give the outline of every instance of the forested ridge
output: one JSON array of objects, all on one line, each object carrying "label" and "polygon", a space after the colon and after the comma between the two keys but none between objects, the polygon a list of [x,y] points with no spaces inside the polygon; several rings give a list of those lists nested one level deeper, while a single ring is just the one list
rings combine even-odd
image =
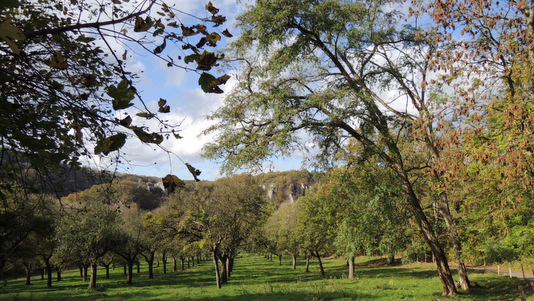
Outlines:
[{"label": "forested ridge", "polygon": [[[0,5],[0,272],[6,279],[23,269],[29,286],[34,269],[47,271],[47,286],[53,286],[52,273],[78,267],[90,290],[98,288],[99,265],[107,271],[116,264],[124,265],[127,285],[135,283],[134,267],[144,260],[150,280],[154,278],[153,265],[162,262],[164,274],[171,260],[174,267],[194,258],[211,259],[217,289],[231,282],[236,257],[244,252],[278,258],[290,256],[295,270],[299,257],[317,262],[320,276],[329,277],[322,260],[335,257],[346,261],[346,277],[357,282],[356,259],[362,255],[384,256],[390,265],[425,259],[433,263],[445,298],[476,290],[467,266],[510,263],[523,271],[534,270],[533,154],[534,150],[534,5],[527,1],[490,1],[263,0],[249,1],[235,18],[236,37],[226,27],[227,18],[212,1],[204,4],[201,18],[163,0],[5,0]],[[182,140],[181,121],[168,117],[175,108],[164,96],[149,101],[140,87],[141,74],[128,68],[145,54],[167,67],[190,72],[202,93],[225,94],[224,102],[207,116],[209,125],[202,134],[213,139],[202,148],[202,157],[219,163],[224,176],[214,181],[202,181],[202,172],[163,144]],[[168,155],[169,174],[160,179],[116,173],[118,166],[129,163],[124,156],[126,141],[147,145]],[[311,170],[261,173],[272,160],[300,156]],[[86,160],[103,164],[112,172],[97,172],[83,166]],[[190,173],[188,180],[171,173],[174,160]],[[231,89],[222,90],[232,77]]]}]

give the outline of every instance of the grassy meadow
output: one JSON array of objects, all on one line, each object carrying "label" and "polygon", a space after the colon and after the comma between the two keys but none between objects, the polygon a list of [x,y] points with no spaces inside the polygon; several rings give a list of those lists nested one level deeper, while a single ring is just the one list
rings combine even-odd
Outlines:
[{"label": "grassy meadow", "polygon": [[[32,286],[26,286],[23,278],[9,280],[0,287],[0,300],[171,300],[440,300],[441,284],[432,264],[417,263],[395,266],[387,266],[379,259],[360,257],[357,262],[356,279],[347,279],[345,262],[341,260],[325,260],[326,279],[321,278],[316,261],[312,261],[309,274],[304,272],[304,261],[300,261],[296,271],[291,269],[291,259],[287,256],[280,267],[276,260],[272,261],[256,255],[245,255],[237,257],[234,272],[229,282],[220,289],[215,288],[214,273],[211,261],[204,261],[184,271],[172,272],[172,265],[168,265],[169,273],[163,274],[161,266],[155,269],[155,279],[148,279],[146,268],[146,264],[141,266],[141,274],[134,273],[133,284],[127,286],[122,267],[111,271],[110,279],[105,279],[105,270],[99,270],[98,288],[94,290],[87,290],[88,283],[81,281],[78,270],[63,272],[62,282],[54,281],[51,288],[46,288],[46,280],[41,280],[40,276],[32,277]],[[534,300],[534,295],[529,283],[521,279],[504,277],[488,273],[477,273],[472,271],[469,278],[479,284],[468,293],[461,291],[456,300],[520,300],[520,287],[524,287],[524,293],[529,300]]]}]

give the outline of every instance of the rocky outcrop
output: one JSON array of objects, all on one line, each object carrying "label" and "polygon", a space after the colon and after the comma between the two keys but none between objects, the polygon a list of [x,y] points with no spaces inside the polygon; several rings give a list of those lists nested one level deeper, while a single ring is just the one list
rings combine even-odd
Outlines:
[{"label": "rocky outcrop", "polygon": [[265,191],[268,201],[278,204],[286,202],[291,203],[295,203],[300,197],[304,196],[312,185],[318,180],[319,174],[306,171],[289,171],[285,172],[275,172],[263,174],[256,176],[260,185]]}]

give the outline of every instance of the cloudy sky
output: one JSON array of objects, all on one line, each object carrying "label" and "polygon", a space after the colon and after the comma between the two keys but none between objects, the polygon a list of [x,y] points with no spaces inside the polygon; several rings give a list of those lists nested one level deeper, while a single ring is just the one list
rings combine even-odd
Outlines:
[{"label": "cloudy sky", "polygon": [[[171,108],[171,112],[167,114],[162,114],[161,118],[168,120],[170,124],[180,124],[180,134],[184,139],[170,139],[162,143],[163,147],[179,157],[169,155],[164,151],[156,147],[140,143],[137,139],[129,139],[121,151],[122,159],[117,171],[123,173],[131,173],[150,176],[162,177],[170,173],[174,174],[183,179],[193,179],[183,162],[189,163],[202,171],[201,180],[213,180],[221,177],[218,165],[201,157],[202,148],[204,144],[212,141],[213,137],[200,135],[211,123],[204,117],[220,107],[226,94],[205,94],[198,84],[198,74],[178,68],[168,68],[164,62],[149,54],[128,50],[127,70],[140,74],[139,81],[136,86],[152,111],[157,112],[157,101],[161,98],[166,99]],[[220,9],[219,13],[227,17],[228,21],[217,30],[223,31],[226,27],[235,37],[239,34],[234,26],[235,18],[243,9],[246,1],[226,0],[212,0],[213,5]],[[209,1],[170,0],[165,2],[170,6],[174,6],[183,11],[202,18],[212,16],[204,7]],[[302,167],[301,158],[296,157],[275,161],[272,166],[267,167],[264,171],[298,169]],[[114,165],[108,165],[106,158],[99,157],[87,162],[91,167],[114,169]],[[199,24],[198,20],[184,16],[179,16],[181,22],[187,25]],[[126,48],[122,45],[115,44],[116,53],[122,54]],[[232,78],[222,89],[229,92],[233,84]],[[223,44],[218,44],[218,50],[231,40],[223,37]],[[129,115],[134,116],[139,111],[132,110]],[[145,121],[139,118],[133,121],[139,123]]]}]

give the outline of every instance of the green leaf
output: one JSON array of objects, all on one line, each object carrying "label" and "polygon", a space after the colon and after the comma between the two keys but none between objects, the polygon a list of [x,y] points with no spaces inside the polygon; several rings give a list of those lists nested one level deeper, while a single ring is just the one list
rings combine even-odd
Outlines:
[{"label": "green leaf", "polygon": [[126,136],[124,133],[120,133],[103,139],[97,142],[97,144],[95,147],[94,152],[96,155],[101,154],[108,155],[110,152],[115,151],[119,149],[125,144],[126,140]]},{"label": "green leaf", "polygon": [[129,127],[130,126],[132,122],[132,118],[129,116],[128,116],[123,119],[119,121],[119,124],[125,127]]},{"label": "green leaf", "polygon": [[163,43],[155,48],[153,52],[155,53],[153,54],[159,54],[165,49],[166,45],[166,39],[164,39]]},{"label": "green leaf", "polygon": [[150,119],[151,119],[155,117],[155,114],[143,112],[142,113],[138,113],[135,115],[143,118]]},{"label": "green leaf", "polygon": [[229,38],[233,37],[233,35],[227,30],[229,29],[225,29],[222,33],[223,35]]},{"label": "green leaf", "polygon": [[213,75],[209,74],[210,73],[203,72],[199,78],[199,84],[204,92],[209,93],[211,92],[212,88],[212,83],[216,81],[216,79]]},{"label": "green leaf", "polygon": [[200,181],[198,178],[198,177],[201,173],[201,171],[197,169],[188,163],[185,163],[185,164],[189,171],[193,176],[196,182]]},{"label": "green leaf", "polygon": [[168,102],[164,99],[160,98],[160,100],[158,102],[159,110],[157,110],[161,113],[169,113],[170,111],[170,106],[165,104]]},{"label": "green leaf", "polygon": [[134,29],[135,32],[143,32],[148,30],[153,26],[154,22],[148,15],[145,19],[144,19],[139,16],[137,16],[136,19]]},{"label": "green leaf", "polygon": [[200,55],[196,54],[192,54],[184,57],[184,62],[187,64],[191,62],[196,61],[200,58]]},{"label": "green leaf", "polygon": [[135,97],[136,90],[133,86],[129,86],[129,82],[124,78],[117,86],[111,85],[106,88],[108,95],[113,98],[112,103],[114,110],[119,110],[127,108],[133,105],[130,101],[134,99]]},{"label": "green leaf", "polygon": [[6,42],[14,54],[18,55],[20,54],[20,50],[17,45],[14,41],[17,40],[25,40],[26,38],[24,34],[20,29],[13,25],[10,17],[0,23],[0,39]]},{"label": "green leaf", "polygon": [[157,133],[149,133],[145,132],[142,128],[138,127],[131,127],[131,128],[136,136],[144,143],[159,144],[164,141],[163,140],[163,136]]}]

